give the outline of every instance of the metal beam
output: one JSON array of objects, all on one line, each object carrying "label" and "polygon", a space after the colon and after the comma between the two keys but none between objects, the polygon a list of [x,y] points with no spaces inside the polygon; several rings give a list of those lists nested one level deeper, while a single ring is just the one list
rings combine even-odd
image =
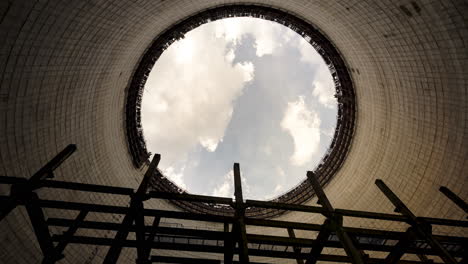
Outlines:
[{"label": "metal beam", "polygon": [[130,188],[118,187],[108,186],[93,184],[89,184],[69,182],[60,181],[52,180],[44,180],[39,183],[39,186],[49,188],[64,189],[81,191],[99,193],[103,193],[121,195],[132,195],[134,192],[134,190]]},{"label": "metal beam", "polygon": [[460,208],[466,213],[468,213],[468,204],[462,199],[454,193],[448,188],[444,186],[439,187],[439,191],[443,193],[443,194]]},{"label": "metal beam", "polygon": [[[224,246],[205,245],[193,244],[172,243],[160,242],[155,242],[151,243],[152,248],[178,251],[203,252],[207,252],[217,254],[224,254]],[[250,249],[249,254],[253,256],[260,256],[276,258],[295,259],[299,256],[293,252],[257,249]],[[72,243],[90,245],[109,246],[112,242],[113,238],[104,238],[81,236],[75,236],[69,241]],[[349,256],[322,254],[319,258],[320,261],[342,262],[349,263],[353,261]],[[124,240],[124,247],[134,248],[138,246],[136,240]],[[379,264],[383,263],[384,259],[371,258],[366,261],[370,264]],[[401,260],[398,264],[405,264],[422,263],[419,261],[411,261]],[[51,238],[55,241],[60,241],[64,237],[61,235],[55,235]],[[308,253],[300,253],[299,257],[305,259]],[[238,250],[234,251],[238,253]]]},{"label": "metal beam", "polygon": [[317,180],[313,172],[309,171],[307,173],[307,177],[313,188],[318,198],[319,202],[326,210],[324,214],[330,221],[330,225],[333,231],[334,230],[336,234],[343,246],[347,255],[352,259],[352,263],[357,264],[364,264],[365,262],[362,254],[356,247],[353,242],[353,239],[344,231],[342,223],[343,221],[343,216],[335,214],[334,209],[327,197],[321,186]]},{"label": "metal beam", "polygon": [[9,198],[2,202],[2,204],[0,207],[0,222],[24,199],[29,199],[29,193],[38,188],[39,183],[44,179],[53,177],[53,171],[58,167],[70,156],[77,150],[76,145],[71,144],[66,147],[46,164],[42,167],[27,180],[24,180],[20,183],[11,185],[11,192]]},{"label": "metal beam", "polygon": [[53,171],[57,168],[77,150],[77,148],[75,144],[70,144],[66,147],[59,153],[53,158],[44,166],[35,173],[29,180],[30,183],[36,183],[41,180],[43,180],[46,178],[52,178],[53,176]]},{"label": "metal beam", "polygon": [[[289,228],[287,228],[288,234],[290,238],[295,239],[296,237],[294,230],[295,229]],[[297,246],[293,246],[293,250],[296,254],[300,254],[301,252],[301,248]],[[302,259],[298,258],[297,257],[296,262],[298,264],[304,264],[304,261]]]},{"label": "metal beam", "polygon": [[[155,154],[152,161],[141,182],[135,194],[131,198],[130,207],[122,222],[121,227],[118,231],[108,252],[103,262],[105,264],[112,264],[117,262],[121,252],[123,244],[129,233],[129,229],[135,220],[138,228],[137,237],[139,243],[138,252],[138,256],[142,259],[144,252],[144,210],[143,201],[147,192],[149,183],[156,170],[160,160],[160,154]],[[136,219],[138,215],[140,219]]]},{"label": "metal beam", "polygon": [[152,224],[151,229],[148,233],[146,240],[146,243],[144,243],[143,251],[136,261],[137,264],[144,264],[149,263],[151,262],[150,258],[151,252],[151,243],[154,241],[160,221],[161,217],[154,217],[153,223]]},{"label": "metal beam", "polygon": [[195,202],[209,203],[218,204],[233,205],[233,200],[230,198],[219,197],[200,195],[196,195],[185,193],[178,193],[158,192],[152,191],[147,195],[151,198],[163,199],[172,200],[188,201]]},{"label": "metal beam", "polygon": [[[434,263],[434,261],[430,259],[428,259],[425,255],[421,254],[417,254],[418,258],[422,261],[422,263],[426,264],[430,264]],[[462,263],[461,261],[460,263]]]},{"label": "metal beam", "polygon": [[238,233],[239,255],[239,260],[243,263],[248,264],[249,262],[248,248],[248,244],[246,232],[245,219],[245,207],[243,199],[241,179],[239,164],[235,163],[233,167],[234,178],[235,196],[235,216],[237,220],[237,224],[239,235]]},{"label": "metal beam", "polygon": [[[232,234],[238,232],[221,231],[203,230],[186,228],[164,227],[153,228],[149,226],[145,226],[145,233],[149,233],[147,241],[153,241],[156,230],[159,235],[170,235],[187,238],[196,238],[208,240],[217,240],[232,241]],[[263,244],[287,246],[295,246],[303,248],[309,248],[320,245],[318,241],[311,239],[283,237],[279,236],[274,236],[247,234],[247,238],[249,242]],[[80,228],[100,230],[110,230],[115,231],[119,230],[120,223],[113,223],[90,221],[84,221],[79,224]],[[374,251],[389,252],[393,250],[393,246],[375,244],[361,243],[356,245],[358,249]],[[52,226],[59,226],[68,227],[74,224],[74,220],[70,219],[50,218],[46,222]],[[437,255],[429,248],[408,248],[407,253],[416,254]],[[324,246],[334,248],[342,248],[340,241],[326,241]],[[467,240],[461,240],[457,237],[453,237],[454,240],[447,240],[463,246]],[[405,232],[395,232],[395,235],[392,234],[388,239],[399,239],[395,236],[402,236]],[[130,232],[136,232],[136,226],[134,225],[129,228]],[[457,257],[464,256],[460,253],[456,253]],[[232,252],[233,245],[230,246]],[[150,240],[151,232],[153,235]],[[225,243],[225,249],[228,244]],[[226,254],[226,250],[223,252]]]},{"label": "metal beam", "polygon": [[245,205],[247,207],[251,207],[266,208],[283,210],[294,211],[312,213],[323,213],[324,211],[323,207],[292,204],[288,204],[276,202],[266,201],[250,200],[246,200]]},{"label": "metal beam", "polygon": [[[226,236],[224,240],[224,264],[231,264],[233,263],[234,247],[235,247],[234,240],[234,225],[232,229],[232,233],[228,236]],[[224,232],[227,234],[229,234],[229,223],[224,223]]]},{"label": "metal beam", "polygon": [[51,236],[45,218],[42,208],[38,205],[38,198],[37,193],[31,192],[26,202],[25,206],[38,242],[44,257],[44,259],[53,260],[59,257],[55,253],[54,246],[52,242]]},{"label": "metal beam", "polygon": [[414,231],[414,228],[410,227],[400,239],[389,254],[387,256],[385,259],[385,264],[395,264],[399,262],[401,258],[405,253],[407,249],[416,238],[416,235]]},{"label": "metal beam", "polygon": [[426,240],[431,247],[432,248],[437,251],[444,262],[452,264],[456,264],[457,262],[438,241],[433,238],[430,224],[429,224],[422,220],[417,218],[411,211],[383,181],[378,179],[374,182],[378,187],[396,208],[400,213],[408,218],[408,222],[414,229],[414,230],[418,236]]},{"label": "metal beam", "polygon": [[331,224],[329,219],[326,219],[316,239],[317,242],[315,246],[313,246],[310,252],[310,256],[307,259],[306,264],[316,264],[322,252],[331,233]]},{"label": "metal beam", "polygon": [[221,262],[220,260],[201,258],[192,258],[180,257],[160,256],[151,256],[151,262],[166,263],[188,264],[220,264]]},{"label": "metal beam", "polygon": [[[43,180],[37,186],[42,187],[65,189],[113,194],[130,195],[134,193],[133,189],[129,188],[116,187],[100,185],[69,182],[50,180]],[[280,203],[268,201],[246,200],[245,207],[269,208],[282,210],[297,211],[313,213],[323,213],[323,208],[315,206],[311,206]],[[148,196],[161,199],[180,200],[209,203],[228,204],[233,199],[227,198],[217,197],[198,195],[194,195],[186,193],[181,194],[175,193],[160,193],[150,192]],[[344,209],[335,209],[335,214],[348,217],[365,218],[390,221],[406,222],[407,218],[402,215],[360,211]],[[468,221],[427,217],[418,217],[431,224],[465,227],[468,227]],[[5,176],[0,176],[0,183],[10,184],[26,182],[24,178]],[[1,195],[2,203],[8,202],[9,198]]]},{"label": "metal beam", "polygon": [[[125,214],[129,211],[129,207],[119,206],[104,205],[87,203],[73,202],[58,201],[52,200],[39,200],[39,206],[46,208],[50,208],[70,210],[83,210],[87,209],[91,212],[95,212],[117,214]],[[235,221],[235,218],[230,216],[214,215],[195,213],[163,210],[149,209],[144,209],[143,211],[145,216],[158,216],[166,218],[182,219],[191,220],[202,221],[221,222],[219,223],[229,222],[231,223]]]},{"label": "metal beam", "polygon": [[[64,240],[60,241],[56,247],[54,248],[55,252],[54,252],[57,257],[51,258],[44,258],[43,262],[41,263],[46,264],[52,264],[56,262],[58,260],[64,257],[63,252],[68,244],[68,239],[74,235],[78,229],[81,222],[82,223],[83,222],[87,215],[89,211],[85,210],[82,210],[74,220],[71,220],[72,222],[69,227],[67,231],[63,234],[64,236]],[[48,224],[47,220],[45,224]]]}]

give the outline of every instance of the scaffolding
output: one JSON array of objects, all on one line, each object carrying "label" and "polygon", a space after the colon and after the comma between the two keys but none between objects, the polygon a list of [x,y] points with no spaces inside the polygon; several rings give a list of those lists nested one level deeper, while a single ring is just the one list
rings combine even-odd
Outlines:
[{"label": "scaffolding", "polygon": [[[263,264],[250,259],[255,256],[267,257],[273,259],[289,259],[301,264],[323,262],[358,263],[465,263],[468,259],[468,238],[449,235],[437,235],[432,232],[432,225],[467,228],[468,221],[427,217],[417,217],[382,180],[376,180],[375,184],[394,206],[397,214],[381,213],[334,208],[330,202],[313,172],[308,172],[307,177],[317,196],[320,207],[243,199],[239,164],[234,164],[234,175],[235,199],[182,193],[170,193],[151,190],[150,181],[158,171],[159,155],[154,156],[137,190],[129,188],[51,180],[55,169],[76,150],[76,145],[70,145],[28,179],[1,175],[0,184],[12,185],[10,194],[0,196],[0,222],[19,205],[25,207],[43,256],[43,263],[54,263],[68,256],[63,254],[69,244],[80,244],[84,246],[107,246],[109,249],[103,263],[117,263],[123,248],[136,249],[136,264],[155,263],[222,263]],[[124,206],[77,202],[54,199],[41,199],[36,191],[43,188],[107,194],[130,197],[130,204]],[[150,199],[162,199],[170,201],[188,201],[233,207],[234,214],[229,215],[218,215],[145,208],[143,202]],[[250,207],[268,208],[321,215],[326,218],[322,224],[295,222],[247,217],[244,210]],[[342,224],[345,217],[390,221],[404,223],[409,226],[405,232],[366,228],[347,227]],[[182,219],[217,223],[224,225],[224,230],[196,229],[182,226],[170,227],[162,225],[161,219]],[[247,226],[259,226],[287,230],[288,236],[277,236],[252,234],[247,231]],[[468,208],[467,203],[446,187],[441,187],[440,191],[467,214]],[[77,235],[79,229],[116,231],[114,238]],[[116,214],[125,216],[121,222],[85,220],[92,214]],[[177,257],[159,254],[158,249],[163,251],[192,252],[199,252],[200,256],[210,253],[208,257]],[[79,212],[75,218],[45,217],[48,209]],[[315,239],[296,237],[295,230],[305,230],[319,232]],[[345,254],[325,254],[325,248],[344,250]],[[366,253],[374,251],[386,253],[383,258],[373,257]],[[416,255],[419,260],[401,260],[404,254]],[[57,227],[66,228],[65,233],[57,232]],[[152,224],[148,226],[146,220],[152,220]],[[129,239],[131,232],[136,239]]]}]

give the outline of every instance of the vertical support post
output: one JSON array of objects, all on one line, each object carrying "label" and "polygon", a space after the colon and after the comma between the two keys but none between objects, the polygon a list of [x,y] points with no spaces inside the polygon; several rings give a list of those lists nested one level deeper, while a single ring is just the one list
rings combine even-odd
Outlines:
[{"label": "vertical support post", "polygon": [[120,228],[115,236],[112,244],[103,262],[103,263],[108,264],[116,263],[120,255],[124,243],[129,233],[129,229],[135,220],[140,226],[137,229],[137,245],[138,259],[142,259],[144,252],[144,216],[143,219],[136,220],[138,214],[144,210],[143,202],[146,198],[146,194],[150,180],[156,170],[160,160],[160,154],[155,154],[152,161],[141,182],[136,192],[132,195],[128,211],[123,220]]},{"label": "vertical support post", "polygon": [[224,223],[224,232],[226,236],[224,240],[224,264],[232,264],[233,262],[233,254],[234,244],[233,242],[234,238],[233,234],[235,230],[234,229],[234,225],[232,229],[233,233],[230,234],[229,227],[229,223],[225,222],[227,223]]},{"label": "vertical support post", "polygon": [[143,200],[139,198],[135,198],[137,199],[132,199],[135,204],[133,207],[135,212],[135,231],[137,246],[137,263],[142,261],[146,261],[143,258],[143,257],[146,251],[146,247],[145,246],[146,242],[145,235],[145,218],[143,212],[144,208],[143,204]]},{"label": "vertical support post", "polygon": [[245,206],[243,200],[240,171],[239,164],[235,162],[233,170],[234,172],[235,201],[235,216],[237,220],[237,224],[239,235],[238,233],[239,255],[239,259],[241,263],[245,264],[249,264],[248,248],[248,244],[246,232],[245,221]]},{"label": "vertical support post", "polygon": [[54,259],[58,256],[55,255],[54,247],[47,224],[45,218],[44,214],[41,207],[39,205],[38,201],[39,199],[37,194],[31,191],[29,199],[26,200],[25,206],[37,239],[40,247],[45,259]]},{"label": "vertical support post", "polygon": [[385,264],[395,264],[399,262],[401,258],[405,253],[406,250],[411,244],[415,239],[414,227],[410,227],[404,234],[393,248],[391,252],[389,253],[385,259]]},{"label": "vertical support post", "polygon": [[11,191],[10,196],[7,201],[3,202],[0,208],[0,221],[4,219],[24,198],[28,199],[29,193],[33,191],[38,188],[40,182],[47,178],[53,178],[53,171],[58,167],[70,156],[75,152],[77,148],[75,144],[71,144],[66,147],[46,164],[41,168],[27,180],[23,183],[19,184],[15,184],[11,186]]},{"label": "vertical support post", "polygon": [[323,224],[316,239],[316,243],[312,248],[310,252],[309,256],[306,262],[306,264],[316,264],[318,261],[322,251],[325,246],[325,244],[328,240],[329,237],[331,233],[331,223],[330,219],[327,218]]},{"label": "vertical support post", "polygon": [[[426,255],[421,254],[417,254],[418,258],[422,261],[422,263],[426,264],[430,264],[434,263],[434,261],[430,259],[427,258]],[[461,261],[460,263],[462,263]]]},{"label": "vertical support post", "polygon": [[[294,229],[290,228],[287,228],[288,234],[290,238],[296,238],[295,234]],[[299,255],[301,252],[301,248],[296,246],[294,246],[293,249],[294,252],[299,256]],[[296,259],[296,263],[299,264],[304,264],[304,262],[301,258],[297,257]]]},{"label": "vertical support post", "polygon": [[351,237],[343,229],[343,217],[335,214],[334,209],[331,204],[324,192],[321,186],[317,180],[313,172],[309,171],[307,173],[307,177],[313,188],[318,198],[319,202],[325,210],[326,210],[324,214],[330,221],[331,228],[335,231],[336,234],[344,248],[346,253],[351,259],[353,264],[363,264],[365,263],[362,252],[356,248]]},{"label": "vertical support post", "polygon": [[466,213],[468,213],[468,204],[462,199],[454,193],[448,188],[444,186],[441,186],[439,189],[440,193],[441,192],[449,199],[454,203],[461,209]]},{"label": "vertical support post", "polygon": [[142,249],[136,261],[137,264],[147,264],[151,263],[150,259],[150,255],[152,247],[152,244],[157,233],[157,229],[159,225],[161,217],[156,216],[153,221],[151,230],[150,231],[147,238],[146,237],[145,242],[142,246]]},{"label": "vertical support post", "polygon": [[418,236],[426,240],[430,246],[442,259],[445,263],[456,264],[457,262],[439,242],[433,238],[431,225],[422,220],[417,218],[411,211],[382,180],[378,179],[374,182],[378,187],[396,208],[398,212],[407,217],[409,223],[414,229],[417,235]]}]

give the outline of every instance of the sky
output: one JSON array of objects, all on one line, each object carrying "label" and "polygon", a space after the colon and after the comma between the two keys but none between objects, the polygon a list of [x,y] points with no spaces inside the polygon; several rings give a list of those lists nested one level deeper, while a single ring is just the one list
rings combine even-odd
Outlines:
[{"label": "sky", "polygon": [[172,44],[157,60],[146,82],[142,103],[142,127],[148,150],[152,153],[161,153],[160,169],[167,178],[189,193],[230,197],[234,196],[232,167],[235,162],[240,163],[244,198],[266,200],[274,198],[296,186],[306,178],[306,172],[315,168],[323,157],[331,142],[336,124],[337,103],[334,97],[335,90],[331,74],[320,56],[310,44],[294,31],[277,23],[255,18],[228,18],[205,24],[187,33],[184,38]]}]

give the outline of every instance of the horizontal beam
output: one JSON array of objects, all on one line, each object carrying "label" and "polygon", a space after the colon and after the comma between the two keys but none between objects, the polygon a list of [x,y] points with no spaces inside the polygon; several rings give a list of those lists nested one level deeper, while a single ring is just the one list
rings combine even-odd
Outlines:
[{"label": "horizontal beam", "polygon": [[440,244],[440,242],[433,238],[432,233],[432,228],[429,224],[429,228],[426,222],[419,220],[413,213],[395,193],[381,180],[377,179],[375,182],[376,185],[401,214],[407,217],[417,236],[426,240],[430,247],[439,252],[440,258],[446,263],[456,264],[457,262],[455,258]]},{"label": "horizontal beam", "polygon": [[151,256],[151,262],[166,263],[188,264],[201,264],[199,263],[208,264],[220,264],[221,262],[220,260],[201,258],[190,258],[180,257],[160,256]]},{"label": "horizontal beam", "polygon": [[154,198],[160,199],[177,200],[187,201],[198,202],[209,203],[220,204],[231,205],[233,204],[233,200],[231,198],[227,198],[211,196],[200,195],[196,195],[185,193],[175,193],[161,192],[157,192],[151,191],[148,195],[149,197]]},{"label": "horizontal beam", "polygon": [[[38,185],[41,187],[67,189],[81,191],[104,193],[120,195],[130,195],[134,193],[134,190],[130,188],[106,186],[104,185],[88,184],[51,180],[44,180]],[[233,201],[229,198],[188,194],[150,192],[150,197],[159,199],[176,200],[218,204],[231,205]],[[323,213],[324,209],[322,207],[281,203],[268,201],[248,200],[244,204],[248,207],[252,207],[304,212],[313,213]],[[371,212],[343,209],[335,209],[335,214],[347,217],[366,218],[371,219],[402,222],[406,222],[409,220],[404,216],[395,214]],[[418,217],[418,219],[425,221],[431,224],[464,227],[468,227],[468,221],[461,220],[445,219],[429,217]],[[26,179],[16,177],[4,176],[0,176],[0,182],[5,184],[24,183]]]},{"label": "horizontal beam", "polygon": [[[54,188],[59,189],[65,189],[72,190],[89,192],[104,193],[120,195],[132,195],[134,192],[134,190],[130,188],[109,186],[101,185],[80,183],[63,181],[51,180],[42,180],[36,184],[36,187]],[[19,184],[24,183],[28,180],[18,177],[4,176],[0,176],[0,183],[9,184]]]},{"label": "horizontal beam", "polygon": [[[48,208],[71,210],[88,210],[91,212],[107,213],[122,214],[126,214],[130,208],[121,206],[101,205],[86,203],[73,202],[69,202],[49,200],[39,200],[38,203],[41,207]],[[222,223],[227,222],[231,223],[235,221],[234,217],[203,214],[186,212],[169,211],[165,210],[147,209],[143,210],[145,216],[155,216],[167,218],[192,220],[199,221],[203,221],[220,222]]]},{"label": "horizontal beam", "polygon": [[399,215],[384,213],[369,212],[352,210],[342,209],[336,209],[334,210],[335,214],[348,217],[365,218],[379,220],[396,221],[401,222],[405,222],[407,221],[406,217]]},{"label": "horizontal beam", "polygon": [[448,188],[444,186],[439,187],[439,191],[443,193],[446,197],[456,204],[456,205],[466,213],[468,213],[468,204],[462,199]]},{"label": "horizontal beam", "polygon": [[[152,242],[151,247],[155,249],[162,249],[179,251],[202,252],[206,252],[218,254],[224,254],[224,246],[203,245],[174,243],[158,242]],[[249,249],[249,255],[254,256],[261,256],[273,258],[294,259],[300,258],[305,259],[308,253],[303,253],[297,254],[293,252],[257,249]],[[80,236],[74,236],[67,242],[71,243],[104,246],[109,246],[112,242],[113,238],[103,238]],[[348,263],[350,262],[350,258],[346,256],[321,254],[319,257],[319,261],[324,261]],[[136,240],[125,240],[123,246],[134,248],[138,245]],[[383,259],[369,258],[366,263],[372,264],[383,263]],[[52,238],[53,241],[60,241],[63,239],[63,235],[54,235]],[[398,263],[404,264],[423,263],[419,261],[401,261]],[[238,253],[237,247],[233,252]]]},{"label": "horizontal beam", "polygon": [[[183,236],[192,237],[200,237],[210,239],[222,240],[225,237],[230,236],[230,234],[222,231],[203,230],[186,228],[163,227],[159,226],[155,228],[151,226],[145,226],[144,229],[145,232],[150,232],[155,230],[158,235],[163,234],[179,235]],[[117,223],[112,223],[93,221],[83,221],[78,224],[80,228],[100,230],[106,230],[115,231],[120,228],[121,224]],[[67,227],[71,226],[74,222],[74,220],[70,219],[52,218],[47,219],[47,224],[50,226],[56,226]],[[136,225],[132,224],[134,225],[129,226],[129,232],[136,232]]]},{"label": "horizontal beam", "polygon": [[[158,235],[168,235],[183,236],[183,238],[190,238],[212,240],[222,240],[230,238],[230,233],[221,231],[203,230],[184,228],[163,227],[153,228],[149,226],[144,227],[146,232],[156,231]],[[278,236],[269,236],[263,235],[247,234],[247,238],[250,243],[258,243],[271,245],[292,246],[296,246],[304,248],[309,248],[315,245],[316,241],[312,239],[297,238],[293,238]],[[120,223],[111,223],[91,221],[83,221],[77,225],[81,228],[116,231],[120,227]],[[389,252],[394,248],[391,246],[368,244],[361,243],[357,245],[358,249],[376,251]],[[71,226],[75,221],[71,219],[49,218],[46,223],[51,226],[58,226],[67,227]],[[409,248],[407,252],[415,254],[435,255],[436,254],[429,249],[423,249]],[[324,246],[332,248],[342,248],[341,244],[337,241],[327,241]],[[137,226],[133,225],[129,227],[129,232],[135,232]],[[459,241],[462,246],[464,241]],[[456,256],[461,256],[460,254],[455,253]],[[402,231],[398,233],[404,234]]]},{"label": "horizontal beam", "polygon": [[90,184],[79,183],[69,182],[50,180],[45,180],[39,184],[41,187],[54,188],[73,190],[89,192],[102,193],[121,195],[132,195],[134,192],[134,190],[130,188],[120,187],[106,186],[102,185]]},{"label": "horizontal beam", "polygon": [[[250,225],[280,228],[289,228],[312,231],[320,231],[322,225],[316,224],[310,224],[284,221],[246,218],[246,224]],[[344,231],[354,236],[398,240],[406,233],[404,232],[370,229],[347,227],[343,227]],[[120,225],[119,223],[114,223],[91,221],[83,221],[78,227],[91,229],[110,230],[117,230]],[[462,244],[468,244],[468,237],[463,237],[439,235],[434,235],[434,238],[441,242],[450,242]],[[56,218],[50,218],[46,221],[49,225],[56,226],[70,227],[74,221],[73,219]],[[180,229],[183,230],[190,230],[186,232],[203,236],[212,236],[214,237],[223,235],[225,233],[221,231],[201,230],[195,230],[183,228]],[[166,234],[171,234],[171,232],[177,232],[178,228],[171,228],[172,231]],[[166,227],[158,227],[158,234],[160,228],[163,233]],[[152,231],[151,227],[145,227],[145,231]],[[129,228],[133,232],[135,229],[135,225]],[[182,231],[180,233],[176,233],[183,235]]]},{"label": "horizontal beam", "polygon": [[323,208],[315,206],[308,206],[304,205],[290,204],[274,202],[265,201],[251,200],[246,200],[245,205],[247,207],[267,208],[271,209],[275,209],[291,211],[295,211],[313,213],[322,213],[325,211]]}]

